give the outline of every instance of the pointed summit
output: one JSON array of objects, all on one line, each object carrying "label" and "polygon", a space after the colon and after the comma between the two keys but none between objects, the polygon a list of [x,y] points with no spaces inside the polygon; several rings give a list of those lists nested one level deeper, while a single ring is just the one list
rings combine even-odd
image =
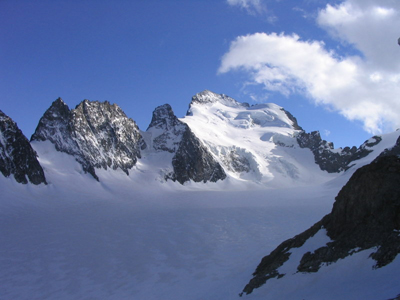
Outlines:
[{"label": "pointed summit", "polygon": [[150,124],[148,128],[154,128],[163,129],[167,130],[175,126],[179,123],[181,123],[175,115],[170,105],[168,104],[163,104],[165,105],[158,106],[153,112],[152,119]]},{"label": "pointed summit", "polygon": [[34,133],[31,137],[31,141],[42,141],[49,140],[55,145],[56,149],[60,151],[65,138],[70,135],[70,129],[68,123],[71,116],[70,110],[67,104],[66,105],[60,97],[56,99],[46,111],[40,120],[36,129]]},{"label": "pointed summit", "polygon": [[174,154],[177,150],[181,141],[183,133],[187,130],[187,125],[185,124],[176,117],[170,105],[165,103],[164,105],[158,106],[153,112],[152,120],[146,132],[150,134],[150,140],[151,148],[157,151],[166,151]]}]

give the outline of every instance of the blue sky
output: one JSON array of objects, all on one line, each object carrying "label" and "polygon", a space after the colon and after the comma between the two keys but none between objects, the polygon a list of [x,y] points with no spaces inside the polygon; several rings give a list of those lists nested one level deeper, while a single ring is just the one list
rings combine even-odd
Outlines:
[{"label": "blue sky", "polygon": [[72,109],[83,99],[105,101],[117,104],[146,131],[155,107],[169,102],[178,117],[184,116],[193,95],[205,89],[228,95],[243,103],[273,102],[291,112],[306,131],[319,130],[324,138],[335,143],[335,147],[359,145],[374,134],[392,131],[400,126],[400,47],[396,44],[400,33],[400,2],[390,0],[346,0],[340,1],[312,0],[149,0],[113,0],[43,0],[29,1],[1,0],[0,5],[0,109],[14,119],[29,139],[44,112],[56,98],[61,97]]}]

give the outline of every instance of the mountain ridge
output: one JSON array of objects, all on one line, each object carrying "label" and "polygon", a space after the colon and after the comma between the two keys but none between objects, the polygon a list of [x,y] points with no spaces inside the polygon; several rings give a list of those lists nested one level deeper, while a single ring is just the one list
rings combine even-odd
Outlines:
[{"label": "mountain ridge", "polygon": [[332,143],[322,140],[318,131],[306,133],[291,113],[273,103],[252,105],[241,103],[226,95],[205,90],[193,96],[186,117],[177,118],[169,104],[161,105],[154,110],[152,119],[146,131],[140,130],[134,121],[126,116],[119,106],[108,102],[84,100],[71,110],[61,98],[56,99],[45,112],[30,140],[34,143],[49,140],[57,150],[72,155],[82,166],[83,171],[90,174],[98,181],[96,169],[120,169],[128,175],[145,153],[170,152],[173,156],[166,158],[167,162],[160,172],[163,180],[172,180],[183,184],[189,181],[200,182],[214,182],[230,177],[240,181],[253,181],[269,185],[279,182],[306,182],[325,174],[308,168],[310,157],[307,151],[311,152],[317,168],[330,173],[339,173],[347,170],[353,166],[355,161],[367,156],[381,140],[380,136],[375,136],[360,146],[335,149]]}]

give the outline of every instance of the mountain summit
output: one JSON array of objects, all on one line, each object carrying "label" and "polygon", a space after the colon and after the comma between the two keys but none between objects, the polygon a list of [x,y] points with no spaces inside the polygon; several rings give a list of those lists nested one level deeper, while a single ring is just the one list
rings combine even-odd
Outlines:
[{"label": "mountain summit", "polygon": [[98,179],[94,168],[110,168],[115,169],[120,168],[127,174],[141,156],[140,151],[146,147],[136,124],[133,120],[127,117],[120,107],[115,104],[111,104],[107,101],[103,102],[84,100],[71,111],[61,98],[57,98],[40,120],[35,132],[32,136],[31,141],[51,141],[57,150],[74,156],[77,161],[82,165],[84,171],[90,173],[94,178]]},{"label": "mountain summit", "polygon": [[270,103],[251,106],[246,103],[241,103],[223,94],[219,95],[209,91],[204,91],[192,97],[187,115],[182,119],[209,150],[223,167],[229,176],[241,180],[272,184],[285,181],[288,183],[306,181],[320,171],[316,164],[312,170],[308,167],[313,165],[313,154],[308,150],[300,148],[295,136],[300,132],[301,128],[294,117],[280,106]]},{"label": "mountain summit", "polygon": [[[249,107],[249,103],[241,103],[230,97],[226,95],[222,94],[217,94],[213,92],[208,90],[205,90],[193,96],[191,102],[189,106],[190,107],[194,104],[210,104],[217,103],[217,102],[229,107],[241,107],[239,106],[245,107]],[[189,109],[188,115],[189,113],[190,115],[190,108]]]}]

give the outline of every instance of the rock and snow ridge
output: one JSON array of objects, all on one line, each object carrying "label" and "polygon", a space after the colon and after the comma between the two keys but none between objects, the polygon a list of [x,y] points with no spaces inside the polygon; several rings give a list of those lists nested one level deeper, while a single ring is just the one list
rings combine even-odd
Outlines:
[{"label": "rock and snow ridge", "polygon": [[[337,196],[331,212],[310,228],[302,233],[284,242],[262,259],[249,283],[244,287],[243,293],[250,294],[255,289],[260,287],[273,278],[279,278],[296,273],[311,273],[318,272],[321,267],[331,264],[365,250],[372,250],[370,256],[375,262],[374,269],[383,267],[391,263],[400,252],[400,138],[398,138],[396,145],[383,152],[371,163],[356,170],[346,185],[342,188]],[[319,238],[320,243],[316,245],[312,249],[302,248],[304,244],[313,239],[315,235],[320,235],[323,239]],[[284,267],[291,264],[291,268]]]},{"label": "rock and snow ridge", "polygon": [[173,112],[169,103],[156,108],[153,113],[152,120],[146,132],[147,138],[150,142],[150,147],[157,152],[168,152],[174,155],[171,160],[172,171],[166,171],[164,177],[166,180],[170,179],[178,182],[182,184],[191,180],[195,182],[215,182],[226,178],[226,174],[221,166],[207,149],[193,133],[190,129],[189,126],[178,119]]},{"label": "rock and snow ridge", "polygon": [[[312,163],[311,153],[306,150],[294,149],[297,144],[294,134],[297,127],[291,118],[278,106],[274,104],[263,104],[251,106],[245,103],[240,103],[226,95],[219,95],[209,91],[205,91],[193,97],[186,116],[181,120],[188,124],[197,137],[206,145],[224,168],[228,175],[239,180],[268,183],[278,178],[278,180],[284,178],[288,181],[309,180],[312,172],[308,173],[300,161],[304,160],[306,164]],[[318,172],[317,165],[313,171]]]},{"label": "rock and snow ridge", "polygon": [[8,177],[12,174],[17,182],[26,184],[28,181],[34,184],[46,183],[45,175],[42,168],[37,159],[37,155],[26,138],[13,120],[1,111],[0,112],[0,172],[6,177]]},{"label": "rock and snow ridge", "polygon": [[[61,98],[57,99],[44,114],[31,138],[33,144],[43,141],[50,141],[57,150],[73,156],[81,165],[83,171],[89,173],[98,180],[96,169],[120,169],[128,175],[139,160],[155,173],[159,180],[172,180],[183,184],[188,181],[199,182],[214,182],[228,178],[245,182],[255,182],[262,185],[277,186],[277,185],[306,184],[316,180],[325,181],[332,177],[326,173],[339,173],[351,167],[355,161],[368,155],[380,141],[381,137],[376,137],[358,148],[333,149],[333,144],[322,140],[318,132],[306,133],[297,122],[296,118],[281,107],[272,103],[253,105],[239,102],[230,97],[206,90],[193,96],[186,116],[180,119],[175,116],[170,105],[166,104],[155,109],[151,123],[146,131],[141,131],[132,119],[128,118],[117,104],[85,100],[71,110]],[[161,156],[165,156],[163,166],[159,166],[154,162],[150,162],[152,156],[161,160]]]}]

